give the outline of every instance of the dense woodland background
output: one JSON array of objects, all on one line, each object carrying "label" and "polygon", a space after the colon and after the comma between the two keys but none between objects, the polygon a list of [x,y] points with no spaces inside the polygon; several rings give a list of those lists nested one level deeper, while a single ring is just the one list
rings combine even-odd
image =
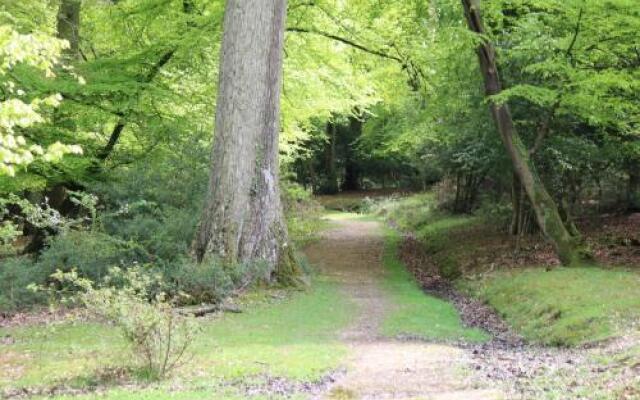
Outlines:
[{"label": "dense woodland background", "polygon": [[[319,1],[292,1],[288,4],[284,59],[279,167],[292,236],[305,229],[295,209],[310,196],[360,190],[420,190],[437,187],[439,207],[455,213],[480,213],[490,216],[497,230],[519,236],[537,234],[540,219],[512,165],[488,109],[510,106],[513,122],[532,171],[537,171],[569,233],[578,237],[578,226],[592,216],[640,210],[640,148],[639,51],[640,12],[633,0],[597,1],[584,0],[560,1],[495,0],[482,3],[486,38],[474,35],[459,1],[341,2]],[[2,22],[2,177],[4,257],[0,298],[6,310],[27,306],[30,301],[21,296],[25,281],[42,281],[58,267],[75,267],[96,280],[112,265],[151,264],[179,280],[190,260],[189,253],[205,196],[215,111],[224,3],[189,0],[102,1],[98,0],[2,2]],[[484,89],[476,52],[482,41],[497,50],[497,66],[504,89],[492,94]]]}]

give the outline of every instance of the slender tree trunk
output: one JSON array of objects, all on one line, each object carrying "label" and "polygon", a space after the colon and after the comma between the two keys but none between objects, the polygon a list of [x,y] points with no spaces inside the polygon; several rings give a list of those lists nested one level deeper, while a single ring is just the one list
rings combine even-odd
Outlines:
[{"label": "slender tree trunk", "polygon": [[81,0],[61,0],[60,6],[58,10],[57,19],[57,33],[59,38],[67,40],[69,43],[69,47],[65,52],[66,56],[71,59],[76,59],[80,57],[80,45],[79,47],[80,38],[79,34],[80,18]]},{"label": "slender tree trunk", "polygon": [[359,167],[355,158],[356,153],[353,147],[358,138],[362,135],[362,126],[363,124],[361,120],[353,116],[349,118],[349,136],[345,145],[345,178],[342,186],[342,190],[347,191],[355,191],[360,190],[360,172]]},{"label": "slender tree trunk", "polygon": [[230,263],[262,261],[268,265],[267,279],[291,283],[301,273],[293,259],[292,248],[289,243],[279,192],[278,162],[279,111],[282,73],[283,39],[287,0],[228,0],[226,5],[214,139],[209,187],[205,206],[193,245],[193,253],[199,262],[209,256],[218,256]]},{"label": "slender tree trunk", "polygon": [[[105,161],[113,152],[121,137],[127,123],[126,119],[129,114],[126,112],[119,112],[118,114],[120,118],[112,130],[107,144],[96,153],[96,158],[101,161]],[[151,83],[160,72],[172,58],[175,55],[176,49],[167,50],[152,67],[144,78],[144,83]]]},{"label": "slender tree trunk", "polygon": [[524,206],[522,200],[522,192],[523,190],[519,179],[517,174],[513,173],[512,180],[511,192],[512,210],[512,219],[510,227],[510,233],[515,236],[519,235],[521,232],[521,218]]},{"label": "slender tree trunk", "polygon": [[628,181],[627,194],[627,207],[628,211],[640,211],[640,162],[631,165],[628,171],[629,177]]},{"label": "slender tree trunk", "polygon": [[[64,56],[66,60],[70,62],[78,60],[80,56],[79,41],[80,19],[81,4],[80,0],[61,0],[57,16],[57,37],[69,42],[69,48],[64,50]],[[33,194],[36,199],[35,203],[41,203],[45,200],[41,197],[48,199],[48,206],[58,211],[64,216],[68,216],[76,210],[76,206],[68,199],[68,190],[81,190],[83,187],[72,181],[70,182],[61,182],[47,188],[43,193]],[[22,250],[26,253],[36,253],[42,250],[46,243],[46,236],[56,233],[50,230],[36,227],[27,222],[26,230],[34,233],[32,239],[28,245]],[[53,114],[53,121],[61,124],[63,116],[57,108]]]},{"label": "slender tree trunk", "polygon": [[339,192],[336,162],[336,151],[337,129],[338,129],[336,124],[331,122],[327,122],[326,132],[329,140],[326,146],[325,152],[326,182],[325,186],[322,190],[327,194],[335,194]]},{"label": "slender tree trunk", "polygon": [[[570,265],[577,261],[580,254],[576,238],[571,235],[563,223],[555,203],[544,186],[530,158],[529,153],[516,131],[508,105],[490,101],[491,112],[506,150],[512,161],[514,170],[525,190],[535,213],[538,224],[545,235],[552,243],[561,262],[565,265]],[[477,50],[481,70],[485,83],[486,96],[496,95],[501,92],[502,88],[496,61],[496,54],[493,45],[488,41],[483,39]],[[470,30],[482,36],[486,35],[480,11],[480,0],[462,0],[465,16]]]}]

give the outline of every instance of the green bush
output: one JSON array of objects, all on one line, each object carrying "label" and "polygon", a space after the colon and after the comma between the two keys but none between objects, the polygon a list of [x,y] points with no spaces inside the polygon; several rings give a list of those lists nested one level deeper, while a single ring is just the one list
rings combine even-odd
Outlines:
[{"label": "green bush", "polygon": [[35,305],[45,303],[46,297],[41,293],[35,293],[27,288],[31,283],[44,283],[48,277],[48,274],[44,273],[33,260],[27,257],[13,257],[0,261],[0,312],[10,313],[26,309]]},{"label": "green bush", "polygon": [[258,262],[230,265],[226,265],[217,259],[213,258],[207,259],[200,263],[196,263],[189,259],[185,258],[173,264],[163,267],[161,271],[165,278],[168,293],[173,297],[178,298],[180,293],[184,293],[189,296],[180,298],[181,304],[220,303],[234,292],[249,287],[263,278],[266,270],[266,265]]},{"label": "green bush", "polygon": [[81,276],[94,280],[100,279],[106,275],[111,267],[129,265],[135,262],[142,263],[146,261],[148,257],[145,251],[138,244],[128,241],[124,241],[104,233],[96,231],[71,231],[54,237],[49,240],[48,247],[38,256],[37,267],[45,276],[49,276],[59,269],[65,272],[75,268]]},{"label": "green bush", "polygon": [[485,224],[495,227],[501,231],[507,231],[509,228],[511,223],[513,210],[511,203],[503,201],[502,202],[498,202],[488,199],[484,199],[475,214],[481,218]]},{"label": "green bush", "polygon": [[297,205],[312,202],[312,195],[311,191],[307,190],[301,185],[296,183],[285,179],[281,181],[281,190],[283,202],[286,210],[292,209]]},{"label": "green bush", "polygon": [[82,277],[97,280],[105,276],[111,267],[129,265],[135,262],[143,262],[149,258],[143,249],[134,243],[120,240],[104,233],[92,231],[76,231],[72,230],[50,238],[48,244],[36,260],[26,256],[6,258],[0,262],[0,311],[9,313],[27,309],[35,305],[46,303],[46,298],[40,293],[35,293],[27,289],[30,284],[41,285],[45,284],[50,280],[50,276],[57,270],[68,271],[75,269]]},{"label": "green bush", "polygon": [[122,208],[122,210],[105,216],[102,223],[105,231],[126,241],[136,242],[145,249],[154,262],[173,262],[188,253],[200,213],[191,208],[183,209],[168,207],[159,207],[154,203],[142,201]]}]

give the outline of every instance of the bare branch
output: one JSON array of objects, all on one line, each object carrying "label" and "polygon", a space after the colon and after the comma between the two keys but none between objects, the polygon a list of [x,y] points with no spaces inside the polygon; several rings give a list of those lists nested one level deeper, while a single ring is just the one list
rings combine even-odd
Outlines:
[{"label": "bare branch", "polygon": [[285,31],[290,32],[309,34],[312,34],[320,36],[343,43],[362,51],[380,57],[388,59],[394,60],[404,65],[406,64],[404,60],[387,52],[381,51],[383,50],[372,49],[346,38],[342,37],[326,32],[313,29],[309,29],[297,27],[288,27]]}]

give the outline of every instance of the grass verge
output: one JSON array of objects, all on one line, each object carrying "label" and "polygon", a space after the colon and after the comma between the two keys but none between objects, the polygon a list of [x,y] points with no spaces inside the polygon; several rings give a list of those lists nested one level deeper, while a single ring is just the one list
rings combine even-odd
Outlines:
[{"label": "grass verge", "polygon": [[[438,268],[440,275],[456,281],[458,287],[490,304],[504,317],[509,324],[530,341],[547,345],[572,346],[584,345],[625,334],[629,326],[637,323],[640,316],[640,276],[637,272],[625,271],[613,268],[584,267],[570,268],[557,268],[547,271],[547,265],[524,258],[514,264],[513,250],[507,236],[490,227],[487,219],[478,217],[450,215],[436,209],[434,196],[427,193],[383,204],[383,212],[389,220],[393,221],[402,229],[414,233],[425,247],[429,257]],[[481,265],[497,265],[498,272],[486,273]]]},{"label": "grass verge", "polygon": [[496,273],[480,281],[461,282],[460,286],[484,300],[501,313],[504,318],[528,340],[546,345],[573,346],[588,344],[613,337],[624,332],[633,321],[640,317],[640,276],[632,272],[609,270],[593,267],[559,268],[548,271],[539,267],[521,270]]},{"label": "grass verge", "polygon": [[383,261],[387,274],[384,284],[384,288],[387,292],[394,305],[394,309],[382,324],[382,333],[386,336],[394,337],[399,336],[415,337],[432,340],[480,342],[488,340],[490,336],[482,330],[463,327],[458,313],[452,304],[425,294],[413,277],[398,258],[398,247],[401,237],[398,233],[390,229],[385,229],[385,245]]}]

